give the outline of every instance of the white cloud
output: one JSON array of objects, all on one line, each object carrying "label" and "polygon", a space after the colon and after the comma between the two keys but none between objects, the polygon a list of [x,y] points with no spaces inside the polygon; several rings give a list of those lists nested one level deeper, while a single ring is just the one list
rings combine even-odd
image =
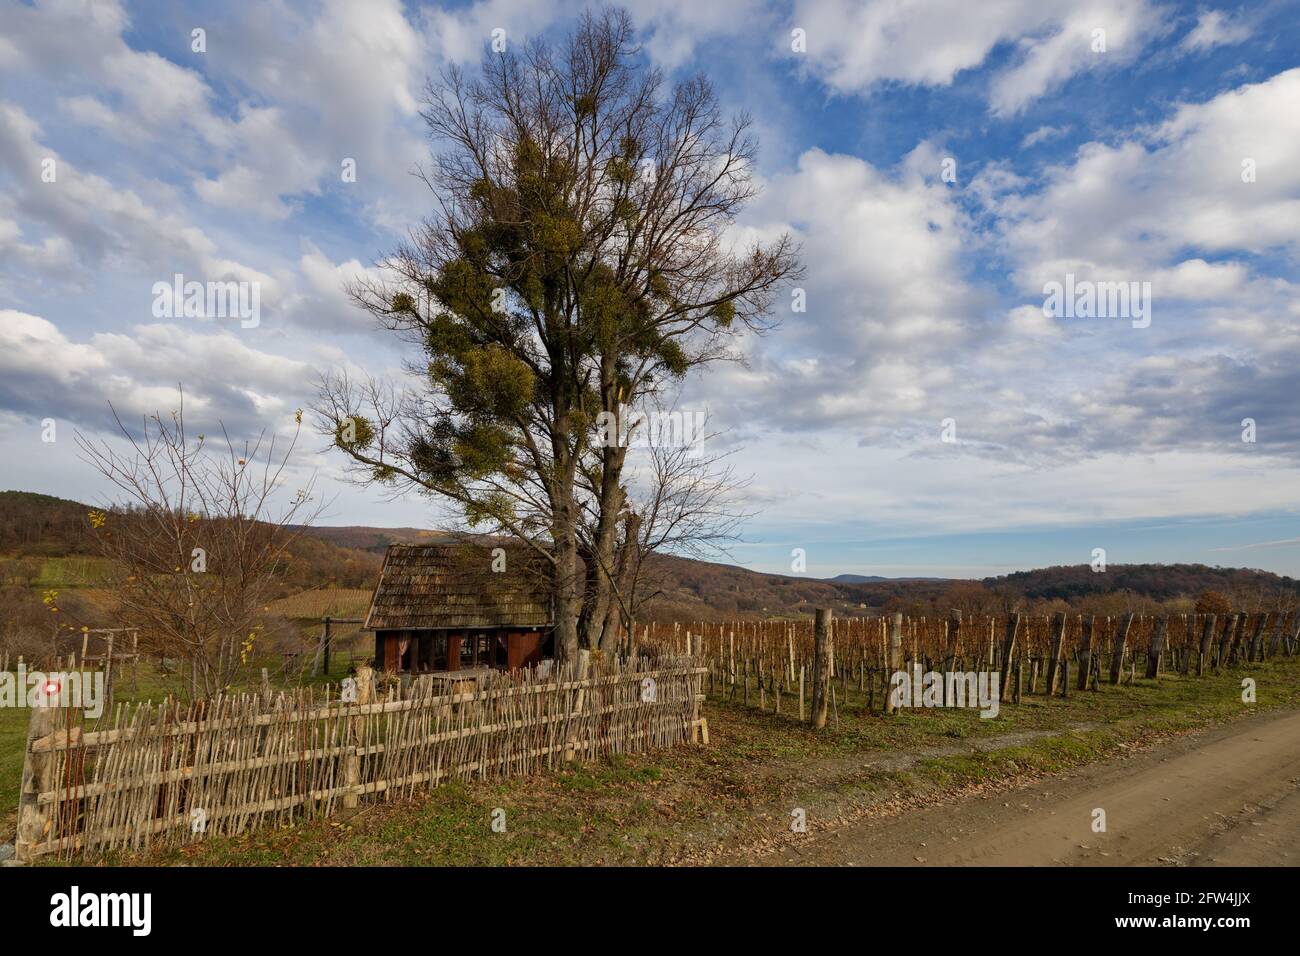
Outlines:
[{"label": "white cloud", "polygon": [[[1089,143],[1079,149],[1072,163],[1048,169],[1042,191],[1030,194],[985,182],[976,187],[1002,222],[1003,235],[1016,260],[1016,274],[1024,290],[1040,290],[1044,282],[1070,272],[1114,279],[1147,279],[1186,260],[1235,252],[1260,254],[1279,249],[1300,250],[1300,68],[1222,94],[1204,103],[1182,105],[1168,120],[1116,145]],[[1195,267],[1205,276],[1217,269],[1222,279],[1230,274],[1222,266],[1186,267],[1181,279],[1190,280]],[[1255,182],[1243,182],[1243,162],[1253,163]],[[1186,256],[1187,249],[1203,251],[1201,256]]]},{"label": "white cloud", "polygon": [[104,332],[92,334],[86,342],[67,338],[55,324],[42,317],[10,309],[0,310],[0,406],[34,417],[67,420],[89,428],[110,428],[110,401],[125,421],[175,406],[177,383],[184,383],[190,420],[195,426],[212,428],[220,418],[234,434],[243,435],[279,420],[281,425],[308,396],[315,374],[308,363],[257,350],[230,332],[201,330],[166,324],[137,326],[128,333]]},{"label": "white cloud", "polygon": [[[205,281],[228,280],[261,282],[264,303],[276,299],[277,287],[268,274],[219,254],[217,243],[178,211],[161,211],[132,190],[120,189],[101,176],[81,170],[42,143],[42,130],[21,108],[0,101],[0,172],[5,172],[15,187],[0,195],[0,217],[21,215],[24,223],[37,222],[54,236],[58,253],[70,246],[75,250],[78,270],[92,270],[106,265],[168,278],[176,271],[189,272]],[[54,160],[55,182],[43,182],[40,177],[43,160]]]},{"label": "white cloud", "polygon": [[[1013,115],[1083,70],[1129,62],[1147,42],[1163,31],[1158,11],[1146,0],[1014,0],[981,6],[975,12],[962,0],[798,0],[790,23],[807,31],[808,53],[798,55],[809,71],[839,93],[861,93],[888,82],[933,86],[951,86],[962,72],[980,67],[999,46],[1013,43],[1017,51],[1011,64],[993,77],[989,108],[998,115]],[[1105,30],[1107,53],[1093,53],[1095,29]]]},{"label": "white cloud", "polygon": [[1068,127],[1062,128],[1044,125],[1037,128],[1024,136],[1020,144],[1022,149],[1027,149],[1039,143],[1062,135],[1068,131]]},{"label": "white cloud", "polygon": [[1090,69],[1115,66],[1132,61],[1146,43],[1162,32],[1160,11],[1152,7],[1144,0],[1094,0],[1087,3],[1075,4],[1053,25],[1045,36],[1021,37],[1017,42],[1023,54],[1018,63],[994,78],[990,93],[990,107],[996,115],[1009,116],[1024,110],[1031,102],[1058,88],[1075,75]]},{"label": "white cloud", "polygon": [[800,157],[797,170],[766,182],[762,199],[746,217],[741,242],[791,231],[802,245],[808,275],[800,284],[806,293],[807,313],[790,313],[790,298],[776,302],[775,317],[782,322],[779,346],[760,339],[750,343],[751,368],[720,368],[705,389],[716,398],[719,419],[729,425],[762,420],[780,427],[809,428],[837,422],[886,423],[925,411],[952,380],[952,364],[970,342],[973,316],[982,296],[965,278],[964,250],[970,238],[951,189],[938,180],[940,155],[928,144],[923,144],[892,174],[855,157],[809,150]]},{"label": "white cloud", "polygon": [[1234,45],[1242,42],[1252,34],[1252,27],[1241,18],[1232,18],[1218,10],[1204,10],[1199,15],[1195,27],[1184,36],[1179,46],[1189,51],[1200,51],[1223,45]]}]

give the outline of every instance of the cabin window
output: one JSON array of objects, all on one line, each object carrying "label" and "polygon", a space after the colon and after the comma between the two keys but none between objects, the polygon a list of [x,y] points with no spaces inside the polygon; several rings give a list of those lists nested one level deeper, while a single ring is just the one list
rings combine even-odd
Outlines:
[{"label": "cabin window", "polygon": [[471,634],[467,634],[461,642],[460,655],[460,665],[462,669],[469,668],[475,666],[477,653],[479,645],[479,635]]},{"label": "cabin window", "polygon": [[432,634],[430,638],[430,662],[432,670],[447,670],[447,634]]}]

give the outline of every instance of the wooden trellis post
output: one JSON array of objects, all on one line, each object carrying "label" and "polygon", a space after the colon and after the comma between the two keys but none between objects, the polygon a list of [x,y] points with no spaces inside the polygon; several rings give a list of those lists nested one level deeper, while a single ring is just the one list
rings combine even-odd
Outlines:
[{"label": "wooden trellis post", "polygon": [[1077,689],[1081,691],[1087,689],[1087,684],[1091,668],[1091,660],[1095,637],[1095,616],[1090,615],[1081,619],[1081,638],[1079,652],[1079,672]]},{"label": "wooden trellis post", "polygon": [[893,675],[901,669],[902,631],[902,613],[895,613],[889,637],[885,678],[885,712],[891,714],[896,712],[894,697],[891,690]]},{"label": "wooden trellis post", "polygon": [[[694,691],[691,712],[691,737],[692,743],[707,745],[709,741],[707,720],[700,715],[700,702],[703,695],[702,676],[698,676],[694,685]],[[698,634],[693,637],[692,645],[693,663],[697,667],[701,664],[703,657],[703,636]]]},{"label": "wooden trellis post", "polygon": [[1110,683],[1116,685],[1120,683],[1121,672],[1129,633],[1135,616],[1133,612],[1129,612],[1122,620],[1116,635],[1110,670]]},{"label": "wooden trellis post", "polygon": [[816,609],[814,635],[814,664],[812,698],[812,722],[815,729],[823,728],[827,723],[829,700],[830,666],[830,648],[831,642],[830,631],[831,609]]},{"label": "wooden trellis post", "polygon": [[1158,620],[1150,643],[1145,678],[1150,679],[1158,679],[1161,666],[1161,660],[1166,639],[1168,624],[1168,617],[1162,615]]},{"label": "wooden trellis post", "polygon": [[1263,648],[1264,636],[1270,617],[1270,613],[1261,613],[1257,621],[1250,644],[1247,650],[1247,663],[1263,659]]},{"label": "wooden trellis post", "polygon": [[[960,640],[962,621],[962,615],[960,610],[954,609],[950,613],[950,618],[946,625],[946,640],[944,664],[943,669],[946,674],[954,671]],[[944,686],[945,698],[947,694],[948,682],[945,678]],[[950,706],[953,701],[946,701]]]},{"label": "wooden trellis post", "polygon": [[1060,664],[1066,616],[1064,612],[1056,612],[1052,617],[1051,631],[1050,657],[1047,664],[1045,696],[1051,697],[1055,692],[1057,672]]},{"label": "wooden trellis post", "polygon": [[1196,672],[1196,677],[1202,677],[1205,671],[1205,667],[1210,655],[1217,619],[1216,614],[1207,614],[1204,621],[1198,653]]},{"label": "wooden trellis post", "polygon": [[1008,698],[1013,676],[1011,664],[1022,622],[1022,617],[1020,613],[1009,614],[1003,645],[1002,645],[1000,666],[1002,667],[1001,688],[1001,695],[1003,699]]}]

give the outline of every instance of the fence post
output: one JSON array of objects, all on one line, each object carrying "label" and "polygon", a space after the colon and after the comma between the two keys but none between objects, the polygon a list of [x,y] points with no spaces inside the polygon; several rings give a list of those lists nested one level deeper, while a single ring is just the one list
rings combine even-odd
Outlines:
[{"label": "fence post", "polygon": [[1020,613],[1009,614],[1004,641],[1002,648],[1000,665],[1002,669],[1001,685],[1001,695],[1004,700],[1007,696],[1013,677],[1011,663],[1022,621]]},{"label": "fence post", "polygon": [[313,677],[323,674],[328,676],[330,664],[329,659],[329,649],[331,633],[331,617],[327,616],[322,619],[323,628],[322,634],[315,653],[312,668]]},{"label": "fence post", "polygon": [[1287,616],[1285,612],[1280,612],[1274,615],[1274,625],[1266,646],[1261,644],[1261,660],[1276,656],[1281,640]]},{"label": "fence post", "polygon": [[25,864],[35,858],[35,851],[53,825],[54,804],[46,804],[43,809],[38,802],[39,793],[54,789],[54,769],[57,756],[56,751],[32,752],[33,741],[52,736],[55,730],[55,707],[43,702],[30,708],[29,725],[24,755],[15,846],[15,859]]},{"label": "fence post", "polygon": [[[950,609],[950,616],[946,626],[945,655],[943,669],[945,674],[952,673],[955,669],[956,656],[960,641],[960,636],[962,621],[961,611],[956,609]],[[945,703],[950,706],[952,702],[947,699],[949,681],[945,678],[944,685]]]},{"label": "fence post", "polygon": [[331,629],[331,617],[325,616],[323,623],[323,630],[321,664],[324,675],[328,676],[330,669]]},{"label": "fence post", "polygon": [[113,665],[114,643],[114,634],[111,630],[107,636],[104,660],[104,704],[105,710],[111,713],[114,697],[114,685],[115,675]]},{"label": "fence post", "polygon": [[1271,616],[1266,612],[1259,615],[1247,652],[1247,663],[1263,659],[1262,652],[1265,632]]},{"label": "fence post", "polygon": [[[697,675],[688,682],[693,691],[692,708],[691,739],[693,744],[701,743],[701,735],[703,735],[703,742],[707,744],[707,725],[700,713],[700,698],[702,691],[702,677]],[[692,667],[698,667],[703,658],[703,635],[694,635],[692,639]]]},{"label": "fence post", "polygon": [[1148,679],[1158,679],[1160,671],[1162,657],[1168,626],[1168,616],[1161,616],[1158,620],[1150,645],[1145,676]]},{"label": "fence post", "polygon": [[1087,689],[1087,683],[1091,669],[1091,660],[1094,641],[1095,627],[1095,616],[1090,615],[1081,619],[1081,638],[1079,656],[1079,673],[1077,689],[1081,691]]},{"label": "fence post", "polygon": [[1220,637],[1214,662],[1214,667],[1217,674],[1218,668],[1229,665],[1229,650],[1236,640],[1236,633],[1239,627],[1244,626],[1245,613],[1235,613],[1227,615],[1224,628]]},{"label": "fence post", "polygon": [[1121,671],[1128,637],[1135,614],[1129,611],[1122,620],[1116,635],[1110,670],[1110,683],[1117,686],[1120,682]]},{"label": "fence post", "polygon": [[830,668],[830,632],[831,609],[817,609],[815,613],[814,638],[814,667],[812,695],[812,721],[814,728],[820,729],[826,727],[828,711]]},{"label": "fence post", "polygon": [[[580,717],[585,708],[586,700],[586,688],[585,683],[589,676],[591,653],[589,649],[581,649],[578,653],[576,680],[579,685],[574,701],[574,708],[570,718]],[[577,747],[575,735],[571,732],[566,742],[564,757],[566,763],[575,760]]]},{"label": "fence post", "polygon": [[[344,809],[356,809],[359,805],[360,771],[360,750],[362,733],[365,717],[358,713],[348,718],[348,750],[344,759],[344,783],[349,789],[343,794],[342,804]],[[369,665],[361,664],[357,668],[355,677],[358,707],[370,703],[373,685],[373,671]]]},{"label": "fence post", "polygon": [[1049,697],[1054,695],[1057,672],[1061,662],[1063,638],[1066,618],[1065,613],[1057,611],[1053,616],[1051,630],[1050,658],[1047,665],[1045,695]]},{"label": "fence post", "polygon": [[1198,678],[1204,676],[1205,667],[1210,655],[1217,619],[1216,614],[1207,614],[1204,620],[1198,653],[1196,672]]},{"label": "fence post", "polygon": [[894,696],[891,689],[893,675],[900,670],[901,660],[902,634],[902,612],[896,612],[893,617],[888,647],[888,654],[885,678],[885,712],[892,715],[896,710]]}]

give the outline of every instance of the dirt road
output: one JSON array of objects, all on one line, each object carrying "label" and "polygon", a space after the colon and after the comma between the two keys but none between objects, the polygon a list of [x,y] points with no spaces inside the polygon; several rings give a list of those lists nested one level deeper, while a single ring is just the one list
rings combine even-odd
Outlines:
[{"label": "dirt road", "polygon": [[[1018,790],[962,800],[894,818],[868,820],[835,830],[812,833],[797,845],[750,861],[762,865],[1300,865],[1300,713],[1292,711],[1249,717],[1205,733],[1038,782]],[[1094,810],[1105,810],[1106,833],[1093,832]]]}]

